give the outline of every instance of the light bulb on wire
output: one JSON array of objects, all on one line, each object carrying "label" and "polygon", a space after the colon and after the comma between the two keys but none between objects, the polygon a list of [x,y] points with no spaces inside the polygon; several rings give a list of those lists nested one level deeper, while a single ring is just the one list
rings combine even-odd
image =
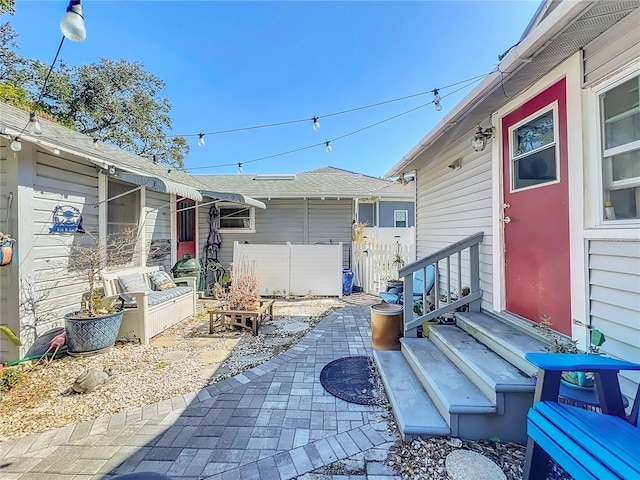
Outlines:
[{"label": "light bulb on wire", "polygon": [[243,170],[242,163],[238,163],[238,174],[243,174]]},{"label": "light bulb on wire", "polygon": [[435,89],[433,90],[434,98],[433,102],[437,111],[441,111],[442,110],[441,99],[438,89]]},{"label": "light bulb on wire", "polygon": [[314,131],[318,131],[320,129],[320,125],[318,119],[319,121],[318,117],[313,117],[313,127]]},{"label": "light bulb on wire", "polygon": [[65,14],[60,23],[60,28],[64,36],[65,37],[73,41],[83,41],[86,37],[86,30],[84,22],[83,11],[81,0],[70,0]]},{"label": "light bulb on wire", "polygon": [[331,153],[332,152],[332,148],[330,144],[330,141],[326,141],[325,144],[325,150],[327,153]]},{"label": "light bulb on wire", "polygon": [[29,132],[37,135],[41,135],[43,133],[41,125],[38,118],[34,112],[30,113],[29,126]]},{"label": "light bulb on wire", "polygon": [[17,152],[21,151],[22,148],[21,139],[16,137],[12,142],[10,146],[11,150],[15,152]]},{"label": "light bulb on wire", "polygon": [[204,134],[201,133],[197,136],[199,136],[198,141],[198,146],[203,147],[205,144]]}]

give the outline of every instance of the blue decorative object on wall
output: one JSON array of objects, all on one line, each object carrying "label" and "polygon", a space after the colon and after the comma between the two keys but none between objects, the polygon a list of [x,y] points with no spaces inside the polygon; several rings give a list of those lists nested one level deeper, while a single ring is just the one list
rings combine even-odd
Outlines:
[{"label": "blue decorative object on wall", "polygon": [[49,233],[85,233],[82,220],[82,216],[78,208],[68,205],[56,206],[53,213],[53,227],[51,228]]}]

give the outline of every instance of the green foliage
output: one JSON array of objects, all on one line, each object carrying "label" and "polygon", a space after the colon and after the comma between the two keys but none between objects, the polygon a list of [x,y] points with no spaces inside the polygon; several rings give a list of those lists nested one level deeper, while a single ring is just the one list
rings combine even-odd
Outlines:
[{"label": "green foliage", "polygon": [[18,385],[19,385],[23,378],[23,370],[18,366],[13,367],[5,367],[0,374],[0,392],[5,392]]},{"label": "green foliage", "polygon": [[0,14],[7,13],[13,15],[15,12],[14,4],[15,6],[15,0],[0,0]]},{"label": "green foliage", "polygon": [[494,448],[496,451],[496,452],[500,452],[502,450],[503,446],[499,437],[495,436],[494,436],[490,438],[490,440],[493,444]]},{"label": "green foliage", "polygon": [[8,22],[0,25],[0,82],[8,85],[0,95],[1,100],[28,111],[47,113],[59,123],[100,140],[136,154],[149,157],[156,155],[159,162],[177,169],[183,168],[183,160],[189,152],[189,146],[185,137],[170,137],[164,132],[172,129],[171,106],[169,100],[160,96],[165,87],[165,82],[153,74],[144,70],[142,62],[101,58],[99,63],[70,67],[62,61],[52,70],[46,86],[46,90],[42,92],[50,65],[35,59],[26,59],[15,53],[18,47],[17,34]]}]

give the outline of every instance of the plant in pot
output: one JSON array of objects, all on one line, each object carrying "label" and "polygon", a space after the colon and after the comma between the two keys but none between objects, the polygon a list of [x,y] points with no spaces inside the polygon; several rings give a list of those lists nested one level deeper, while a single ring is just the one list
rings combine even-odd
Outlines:
[{"label": "plant in pot", "polygon": [[0,266],[6,266],[11,264],[13,255],[13,249],[15,244],[15,240],[9,235],[2,232],[0,232]]},{"label": "plant in pot", "polygon": [[68,350],[69,354],[98,353],[109,348],[115,344],[122,320],[124,300],[118,307],[111,302],[105,301],[103,291],[100,285],[102,274],[106,269],[131,262],[134,251],[136,237],[134,231],[129,230],[119,235],[103,241],[89,233],[79,236],[71,248],[67,268],[69,273],[78,275],[88,285],[88,290],[83,296],[81,309],[65,314],[65,329],[67,338]]}]

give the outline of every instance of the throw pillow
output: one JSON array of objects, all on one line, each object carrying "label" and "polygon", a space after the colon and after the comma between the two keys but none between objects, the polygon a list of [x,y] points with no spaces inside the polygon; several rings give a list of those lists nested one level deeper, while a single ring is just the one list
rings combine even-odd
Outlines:
[{"label": "throw pillow", "polygon": [[158,271],[156,272],[152,272],[149,276],[151,281],[156,289],[161,291],[176,287],[176,285],[172,279],[167,272],[163,271]]},{"label": "throw pillow", "polygon": [[117,278],[124,292],[152,292],[153,290],[149,287],[142,274],[135,274],[125,275]]}]

